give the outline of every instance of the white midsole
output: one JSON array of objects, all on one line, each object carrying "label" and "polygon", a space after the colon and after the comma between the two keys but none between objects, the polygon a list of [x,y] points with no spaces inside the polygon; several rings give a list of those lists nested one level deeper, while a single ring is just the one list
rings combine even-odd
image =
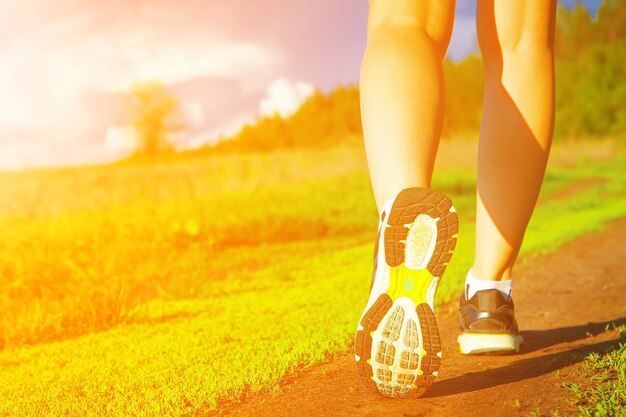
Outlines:
[{"label": "white midsole", "polygon": [[463,333],[458,337],[457,342],[459,343],[460,353],[465,354],[491,353],[502,352],[519,352],[519,347],[523,340],[522,336],[518,335],[502,334],[489,334]]}]

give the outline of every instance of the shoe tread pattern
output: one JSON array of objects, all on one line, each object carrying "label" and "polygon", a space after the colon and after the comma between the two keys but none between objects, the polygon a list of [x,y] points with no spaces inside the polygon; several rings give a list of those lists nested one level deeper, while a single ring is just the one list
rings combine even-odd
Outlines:
[{"label": "shoe tread pattern", "polygon": [[390,296],[386,293],[380,295],[369,310],[363,316],[360,323],[363,329],[357,331],[355,338],[355,353],[359,358],[357,361],[357,370],[363,381],[371,388],[377,390],[376,384],[373,380],[373,371],[371,365],[367,362],[371,359],[372,343],[371,333],[376,330],[384,317],[391,307],[393,303]]},{"label": "shoe tread pattern", "polygon": [[451,257],[456,244],[456,235],[458,231],[458,216],[456,212],[450,211],[452,204],[451,200],[443,193],[431,189],[415,187],[403,190],[397,197],[389,214],[387,221],[388,225],[384,232],[385,243],[385,256],[388,266],[395,267],[400,265],[404,262],[405,250],[405,242],[409,229],[405,226],[413,223],[419,214],[426,214],[433,218],[438,218],[437,227],[437,240],[433,254],[427,266],[428,271],[434,276],[438,277],[442,276]]},{"label": "shoe tread pattern", "polygon": [[[420,303],[415,307],[418,323],[410,319],[404,325],[398,324],[399,314],[394,310],[385,322],[381,324],[394,303],[388,294],[382,294],[364,315],[361,321],[362,330],[357,331],[355,343],[355,352],[358,357],[357,369],[364,383],[386,397],[418,397],[424,394],[435,378],[441,364],[441,342],[433,309],[426,303]],[[413,224],[418,215],[425,214],[437,220],[437,239],[433,253],[425,268],[435,277],[441,277],[452,255],[458,230],[458,217],[455,211],[451,211],[452,203],[448,197],[435,190],[423,188],[411,188],[402,191],[397,197],[387,217],[386,227],[383,231],[385,260],[390,267],[401,266],[405,260],[405,243],[409,230],[408,225]],[[378,346],[372,346],[372,332],[380,331],[383,337]],[[397,330],[400,325],[404,331],[398,339]],[[398,375],[394,377],[391,369],[398,369]],[[421,335],[421,341],[417,337],[417,325]],[[401,349],[395,356],[396,349]],[[371,363],[376,364],[373,369]]]}]

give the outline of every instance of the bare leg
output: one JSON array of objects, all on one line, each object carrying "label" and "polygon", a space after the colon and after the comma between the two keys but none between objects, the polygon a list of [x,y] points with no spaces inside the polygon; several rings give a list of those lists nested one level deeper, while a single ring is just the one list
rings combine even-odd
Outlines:
[{"label": "bare leg", "polygon": [[473,270],[476,277],[492,280],[510,279],[513,266],[518,254],[528,222],[535,206],[544,174],[551,142],[554,116],[554,85],[553,40],[556,0],[479,0],[477,18],[479,43],[483,55],[486,79],[484,112],[480,135],[478,166],[478,197],[476,219],[476,250]]},{"label": "bare leg", "polygon": [[450,39],[454,15],[454,0],[371,0],[368,30],[368,46],[363,60],[360,83],[362,115],[365,145],[375,198],[380,211],[386,201],[403,189],[416,186],[429,187],[442,127],[444,105],[443,76],[442,61]]}]

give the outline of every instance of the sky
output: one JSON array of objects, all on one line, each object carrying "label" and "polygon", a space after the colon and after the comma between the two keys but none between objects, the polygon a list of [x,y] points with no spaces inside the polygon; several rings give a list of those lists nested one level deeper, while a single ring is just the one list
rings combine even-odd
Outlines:
[{"label": "sky", "polygon": [[[130,87],[140,81],[161,80],[179,100],[186,130],[177,140],[177,148],[191,148],[215,141],[218,137],[234,133],[245,123],[253,122],[259,116],[275,113],[288,116],[316,89],[327,92],[341,85],[357,85],[361,58],[365,48],[368,5],[367,0],[227,0],[131,0],[0,0],[0,169],[7,169],[106,162],[120,158],[133,150],[133,131],[129,127],[125,98]],[[459,0],[457,6],[454,30],[448,53],[450,59],[459,60],[476,51],[475,0]],[[587,7],[594,13],[601,0],[585,0]],[[564,0],[564,4],[571,6],[575,0]]]}]

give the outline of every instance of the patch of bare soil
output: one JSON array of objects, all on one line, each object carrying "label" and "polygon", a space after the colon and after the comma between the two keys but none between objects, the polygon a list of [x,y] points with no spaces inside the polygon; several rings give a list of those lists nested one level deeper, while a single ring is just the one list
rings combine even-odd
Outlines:
[{"label": "patch of bare soil", "polygon": [[525,340],[520,354],[509,356],[464,356],[459,353],[455,339],[458,334],[454,313],[439,313],[438,319],[443,345],[443,362],[437,379],[425,396],[415,399],[388,399],[373,393],[358,379],[352,352],[342,354],[332,361],[315,365],[286,380],[277,392],[253,396],[238,404],[229,404],[218,411],[218,415],[237,416],[393,416],[413,417],[422,416],[470,416],[551,415],[557,409],[559,415],[578,414],[568,400],[573,398],[572,393],[560,384],[580,380],[576,369],[591,351],[602,352],[617,346],[616,333],[604,330],[609,323],[626,323],[626,253],[623,246],[626,241],[626,218],[612,222],[604,231],[585,235],[565,245],[557,253],[536,257],[517,268],[515,282],[516,313]]}]

